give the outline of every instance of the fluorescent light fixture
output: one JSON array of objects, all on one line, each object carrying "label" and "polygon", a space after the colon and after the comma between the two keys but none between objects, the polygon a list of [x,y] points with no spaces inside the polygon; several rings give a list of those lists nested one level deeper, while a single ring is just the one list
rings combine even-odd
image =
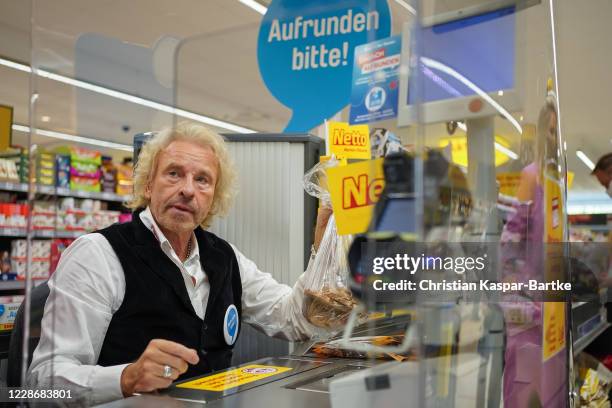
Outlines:
[{"label": "fluorescent light fixture", "polygon": [[30,67],[26,65],[18,63],[8,60],[0,58],[0,65],[3,65],[7,67],[22,71],[24,72],[31,73],[32,71]]},{"label": "fluorescent light fixture", "polygon": [[510,113],[484,91],[475,84],[455,70],[440,62],[426,57],[421,57],[421,62],[430,68],[438,70],[452,76],[464,84],[478,94],[482,98],[484,99],[509,121],[518,131],[521,135],[523,133],[521,125],[518,122]]},{"label": "fluorescent light fixture", "polygon": [[[494,143],[495,149],[509,157],[514,160],[517,160],[519,156],[514,152],[513,151],[497,142]],[[457,122],[458,127],[465,132],[467,132],[467,127],[465,123],[463,122]]]},{"label": "fluorescent light fixture", "polygon": [[[132,146],[90,138],[82,136],[74,135],[53,131],[41,129],[37,129],[36,134],[46,137],[75,142],[97,146],[126,151],[133,152],[133,148]],[[31,128],[27,126],[16,124],[12,125],[13,130],[30,134]]]},{"label": "fluorescent light fixture", "polygon": [[266,7],[260,3],[254,0],[239,0],[239,2],[249,7],[259,13],[263,15],[267,12],[267,7]]},{"label": "fluorescent light fixture", "polygon": [[[416,15],[416,11],[407,1],[403,0],[395,0],[396,3],[410,12],[411,14]],[[243,0],[239,0],[241,1]]]},{"label": "fluorescent light fixture", "polygon": [[576,150],[576,154],[579,159],[592,171],[595,167],[595,165],[585,153],[581,150]]},{"label": "fluorescent light fixture", "polygon": [[79,80],[39,69],[32,70],[29,66],[0,58],[0,64],[12,68],[26,72],[32,72],[38,76],[83,89],[129,102],[161,111],[223,129],[238,133],[255,133],[254,130],[236,125],[192,112],[146,99]]}]

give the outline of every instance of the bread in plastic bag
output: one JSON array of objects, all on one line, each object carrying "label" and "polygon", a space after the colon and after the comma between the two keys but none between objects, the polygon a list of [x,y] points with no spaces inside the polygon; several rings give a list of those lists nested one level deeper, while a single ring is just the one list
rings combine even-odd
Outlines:
[{"label": "bread in plastic bag", "polygon": [[304,300],[302,309],[305,317],[312,324],[318,327],[329,329],[339,329],[346,323],[351,312],[357,303],[347,286],[347,280],[349,271],[346,256],[352,236],[338,236],[334,215],[331,215],[319,248],[306,273]]},{"label": "bread in plastic bag", "polygon": [[[304,300],[302,307],[303,314],[310,323],[318,327],[331,330],[341,329],[346,323],[351,312],[356,305],[356,301],[353,297],[347,285],[349,270],[347,259],[348,249],[352,240],[351,235],[338,236],[335,218],[332,214],[329,219],[317,252],[306,273]],[[339,162],[334,157],[327,161],[318,163],[304,175],[304,188],[307,193],[320,199],[322,206],[331,207],[331,199],[327,187],[325,169],[337,166]]]}]

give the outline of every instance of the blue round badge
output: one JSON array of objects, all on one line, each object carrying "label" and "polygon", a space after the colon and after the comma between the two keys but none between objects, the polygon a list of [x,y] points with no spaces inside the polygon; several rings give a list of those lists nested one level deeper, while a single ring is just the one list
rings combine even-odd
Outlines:
[{"label": "blue round badge", "polygon": [[225,314],[223,331],[225,340],[228,345],[233,345],[235,342],[238,334],[239,328],[239,322],[237,309],[233,303],[227,309]]}]

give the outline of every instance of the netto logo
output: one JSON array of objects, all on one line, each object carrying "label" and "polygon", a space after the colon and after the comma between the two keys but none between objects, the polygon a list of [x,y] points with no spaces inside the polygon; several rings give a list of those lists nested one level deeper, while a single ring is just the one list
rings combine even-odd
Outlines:
[{"label": "netto logo", "polygon": [[349,209],[371,205],[377,202],[379,197],[383,190],[384,186],[384,178],[372,178],[367,174],[360,174],[362,175],[347,177],[342,180],[342,203],[343,209]]},{"label": "netto logo", "polygon": [[358,131],[349,131],[341,129],[338,129],[334,131],[332,140],[334,145],[362,146],[366,146],[367,139],[365,134]]}]

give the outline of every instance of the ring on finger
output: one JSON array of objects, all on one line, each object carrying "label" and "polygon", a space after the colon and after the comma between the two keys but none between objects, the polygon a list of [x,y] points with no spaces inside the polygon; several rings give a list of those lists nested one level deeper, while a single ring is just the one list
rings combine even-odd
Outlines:
[{"label": "ring on finger", "polygon": [[163,370],[163,377],[166,378],[170,378],[172,375],[173,374],[172,367],[168,365],[164,365]]}]

